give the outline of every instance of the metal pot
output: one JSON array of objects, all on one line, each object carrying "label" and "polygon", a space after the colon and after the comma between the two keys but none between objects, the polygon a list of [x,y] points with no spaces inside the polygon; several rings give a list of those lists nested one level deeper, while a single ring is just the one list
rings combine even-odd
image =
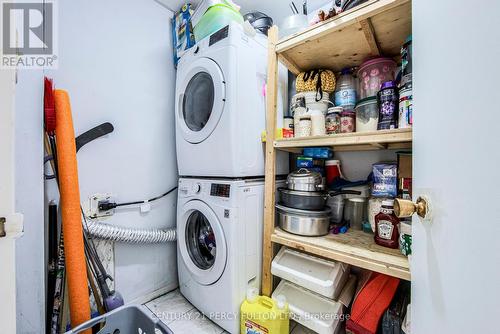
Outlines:
[{"label": "metal pot", "polygon": [[280,203],[287,207],[292,208],[304,210],[322,210],[325,208],[328,197],[331,197],[346,194],[351,194],[358,195],[361,193],[357,191],[318,192],[308,191],[302,191],[292,190],[284,188],[279,188],[278,190],[280,197]]},{"label": "metal pot", "polygon": [[304,168],[298,170],[289,174],[286,181],[288,189],[302,191],[307,191],[314,192],[318,191],[323,190],[323,179],[321,174],[317,172],[310,171]]},{"label": "metal pot", "polygon": [[324,210],[318,211],[309,211],[290,208],[278,204],[276,205],[277,213],[277,218],[279,226],[284,230],[290,233],[306,236],[321,236],[329,233],[330,217],[330,209],[326,206]]}]

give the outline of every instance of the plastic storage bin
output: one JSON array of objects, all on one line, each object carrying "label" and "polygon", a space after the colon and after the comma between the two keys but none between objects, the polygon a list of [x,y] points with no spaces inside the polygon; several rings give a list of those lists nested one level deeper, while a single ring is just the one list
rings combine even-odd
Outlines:
[{"label": "plastic storage bin", "polygon": [[82,332],[93,327],[98,324],[104,323],[104,327],[96,333],[98,334],[118,333],[123,334],[152,333],[158,333],[158,331],[163,334],[174,334],[169,328],[148,310],[145,306],[139,305],[129,305],[127,306],[123,306],[112,311],[90,320],[66,332],[66,334],[74,334]]},{"label": "plastic storage bin", "polygon": [[284,247],[282,247],[272,262],[271,270],[272,274],[281,278],[289,281],[329,298],[335,298],[339,296],[342,289],[349,276],[350,268],[348,264],[318,258],[310,255],[306,254]]},{"label": "plastic storage bin", "polygon": [[394,80],[396,68],[396,64],[393,60],[388,58],[378,57],[379,58],[370,59],[364,62],[360,67],[358,71],[358,79],[359,83],[360,99],[372,96],[376,96],[383,82]]},{"label": "plastic storage bin", "polygon": [[300,287],[292,283],[282,280],[272,295],[274,299],[276,295],[284,295],[289,305],[289,309],[291,313],[291,319],[320,334],[327,334],[338,333],[340,329],[340,323],[343,316],[344,306],[342,303],[334,301]]},{"label": "plastic storage bin", "polygon": [[241,14],[232,7],[228,5],[224,4],[218,4],[209,8],[201,18],[194,28],[194,33],[196,42],[200,41],[204,38],[219,30],[234,21],[243,24],[243,18]]}]

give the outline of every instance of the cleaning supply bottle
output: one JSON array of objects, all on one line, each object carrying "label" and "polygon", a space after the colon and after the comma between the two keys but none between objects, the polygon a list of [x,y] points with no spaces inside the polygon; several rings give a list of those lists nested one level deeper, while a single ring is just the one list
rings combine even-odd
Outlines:
[{"label": "cleaning supply bottle", "polygon": [[242,303],[240,313],[240,334],[289,334],[289,316],[288,305],[284,296],[280,295],[276,297],[276,300],[270,298],[266,296],[259,296],[257,288],[249,288],[247,291],[247,299]]},{"label": "cleaning supply bottle", "polygon": [[340,106],[344,108],[344,110],[350,110],[354,109],[356,102],[356,87],[355,80],[349,68],[344,68],[341,72],[335,91],[335,105]]}]

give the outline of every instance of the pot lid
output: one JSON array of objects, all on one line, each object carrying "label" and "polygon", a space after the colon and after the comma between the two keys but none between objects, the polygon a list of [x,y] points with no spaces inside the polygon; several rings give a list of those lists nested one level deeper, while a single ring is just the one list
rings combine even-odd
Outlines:
[{"label": "pot lid", "polygon": [[299,170],[292,172],[288,175],[287,182],[292,183],[306,183],[321,184],[322,182],[322,177],[320,173],[318,172],[311,171],[305,168],[300,168]]},{"label": "pot lid", "polygon": [[323,210],[304,210],[287,207],[279,204],[276,204],[275,206],[277,210],[282,212],[285,213],[298,215],[302,215],[306,217],[326,217],[331,215],[331,209],[329,206],[325,206]]}]

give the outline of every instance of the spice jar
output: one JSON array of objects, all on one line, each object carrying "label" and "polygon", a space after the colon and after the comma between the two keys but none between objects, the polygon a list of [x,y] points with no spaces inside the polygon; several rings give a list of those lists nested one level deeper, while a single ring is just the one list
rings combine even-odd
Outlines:
[{"label": "spice jar", "polygon": [[381,208],[380,213],[375,216],[375,232],[374,241],[378,244],[386,247],[395,249],[399,247],[399,219],[395,215],[393,211],[393,200],[383,200]]},{"label": "spice jar", "polygon": [[356,119],[355,112],[351,110],[352,111],[343,111],[340,115],[340,122],[341,120],[340,128],[340,132],[342,133],[346,133],[355,132],[355,125]]},{"label": "spice jar", "polygon": [[343,110],[343,108],[341,107],[332,107],[330,108],[329,108],[326,116],[325,123],[326,133],[330,135],[331,134],[336,134],[340,133],[340,114]]},{"label": "spice jar", "polygon": [[294,130],[295,136],[296,137],[298,138],[303,137],[307,137],[311,135],[312,124],[310,115],[302,115],[301,117],[300,115],[297,125]]},{"label": "spice jar", "polygon": [[325,117],[322,111],[317,109],[313,109],[309,111],[311,122],[311,135],[314,136],[318,136],[325,135]]}]

